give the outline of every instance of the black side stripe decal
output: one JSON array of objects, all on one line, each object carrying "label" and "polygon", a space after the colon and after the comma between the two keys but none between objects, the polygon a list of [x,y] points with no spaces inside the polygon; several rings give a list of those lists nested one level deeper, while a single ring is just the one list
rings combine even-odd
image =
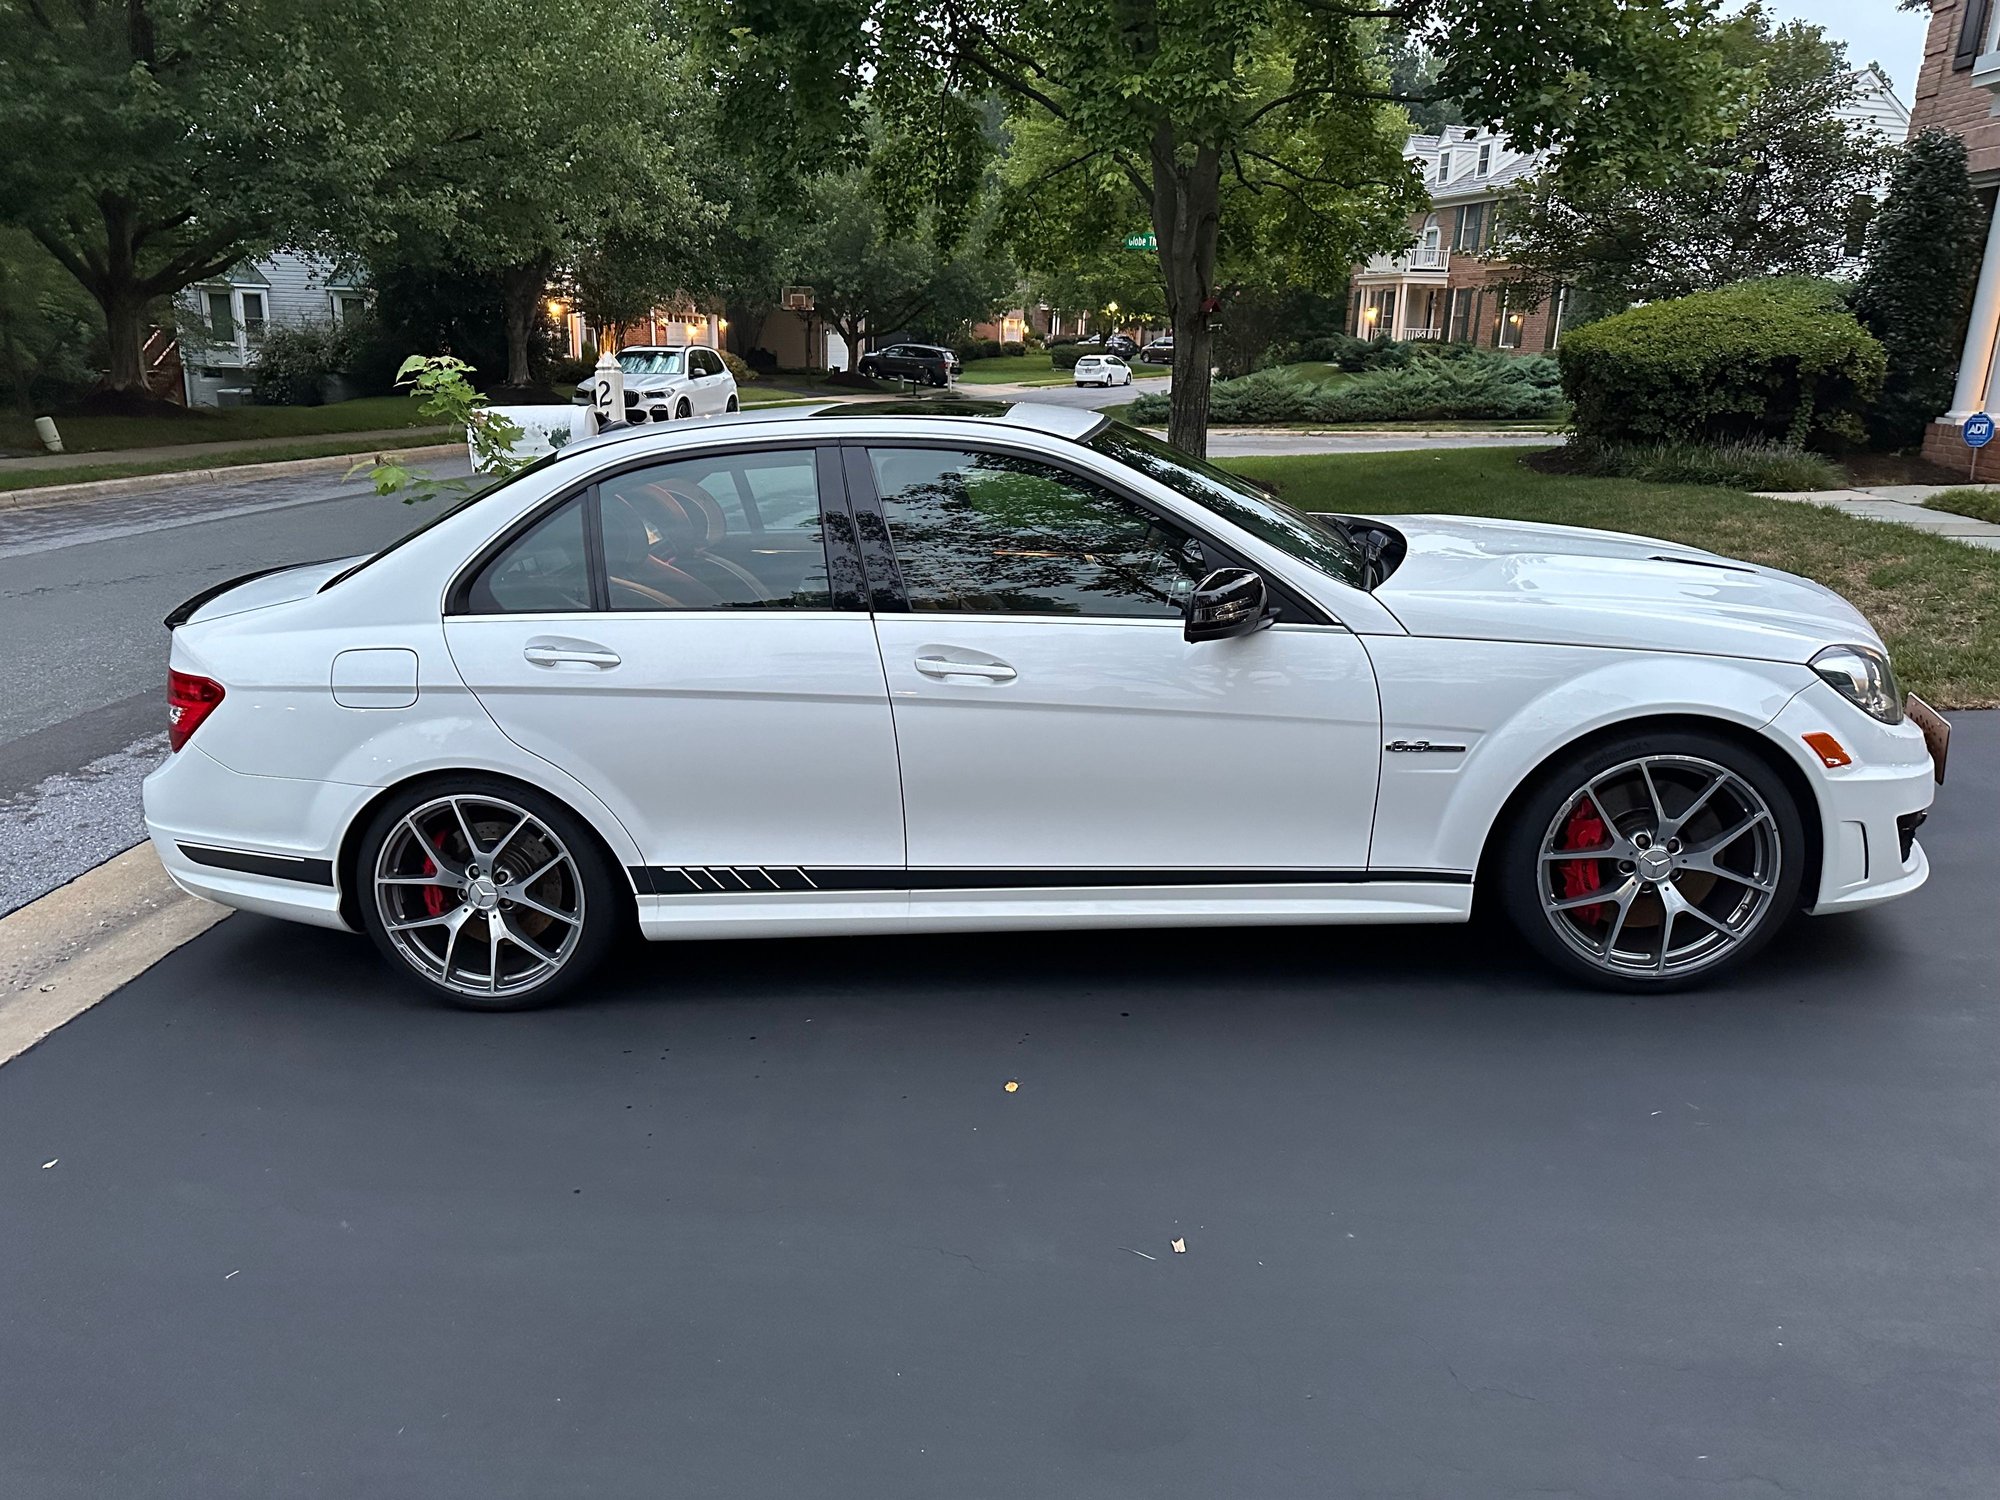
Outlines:
[{"label": "black side stripe decal", "polygon": [[893,869],[862,867],[657,867],[632,867],[629,873],[638,892],[660,895],[697,894],[742,890],[877,892],[968,890],[1295,885],[1348,885],[1391,882],[1470,884],[1470,873],[1449,871],[1323,869]]},{"label": "black side stripe decal", "polygon": [[181,842],[176,845],[180,853],[194,863],[215,868],[226,869],[304,884],[330,887],[334,885],[332,862],[328,860],[286,856]]}]

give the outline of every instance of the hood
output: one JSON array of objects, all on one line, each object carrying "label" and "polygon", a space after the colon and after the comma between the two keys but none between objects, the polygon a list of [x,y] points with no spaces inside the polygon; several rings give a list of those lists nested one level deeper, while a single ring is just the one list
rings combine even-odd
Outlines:
[{"label": "hood", "polygon": [[1833,643],[1881,644],[1877,634],[1855,608],[1831,591],[1804,578],[1679,544],[1601,530],[1464,517],[1398,515],[1384,520],[1408,541],[1407,557],[1374,595],[1415,635],[1659,650],[1801,662]]},{"label": "hood", "polygon": [[184,623],[197,623],[305,598],[318,591],[332,577],[372,555],[361,555],[270,570],[230,580],[188,601],[167,618],[170,629]]}]

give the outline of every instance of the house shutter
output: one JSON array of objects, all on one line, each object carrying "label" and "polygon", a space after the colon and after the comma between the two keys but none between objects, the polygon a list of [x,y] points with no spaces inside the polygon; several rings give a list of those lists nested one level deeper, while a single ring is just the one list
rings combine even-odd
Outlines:
[{"label": "house shutter", "polygon": [[1953,71],[1969,70],[1983,50],[1990,17],[1992,0],[1968,0],[1953,60]]}]

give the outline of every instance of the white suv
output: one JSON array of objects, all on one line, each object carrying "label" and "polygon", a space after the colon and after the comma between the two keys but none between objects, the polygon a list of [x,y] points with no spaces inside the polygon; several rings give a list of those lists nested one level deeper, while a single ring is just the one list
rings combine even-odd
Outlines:
[{"label": "white suv", "polygon": [[1091,354],[1080,357],[1074,369],[1074,383],[1078,386],[1106,387],[1131,384],[1133,374],[1125,361],[1114,355]]}]

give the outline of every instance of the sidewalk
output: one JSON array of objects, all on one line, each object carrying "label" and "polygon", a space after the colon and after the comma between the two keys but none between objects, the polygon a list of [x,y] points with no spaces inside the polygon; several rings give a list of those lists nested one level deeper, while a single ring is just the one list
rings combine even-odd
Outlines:
[{"label": "sidewalk", "polygon": [[1762,498],[1813,504],[1865,519],[1902,524],[1975,547],[2000,552],[2000,525],[1925,507],[1923,501],[1948,490],[1973,488],[2000,492],[2000,485],[1888,485],[1884,486],[1800,492],[1771,491],[1757,492]]}]

